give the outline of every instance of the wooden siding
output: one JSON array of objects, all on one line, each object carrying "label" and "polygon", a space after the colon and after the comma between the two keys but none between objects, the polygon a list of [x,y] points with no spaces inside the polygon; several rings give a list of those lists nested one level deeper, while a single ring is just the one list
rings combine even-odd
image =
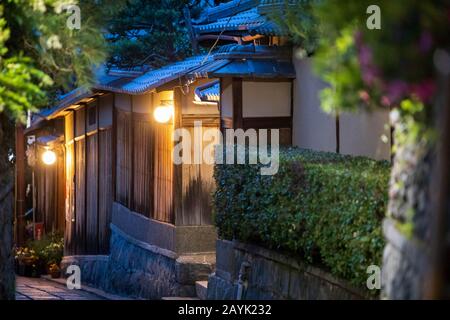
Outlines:
[{"label": "wooden siding", "polygon": [[37,148],[37,160],[34,170],[35,200],[35,222],[44,224],[44,233],[59,232],[63,232],[65,224],[64,223],[64,156],[59,145],[54,149],[57,154],[57,160],[55,164],[50,166],[43,164],[41,160],[41,155],[45,150],[41,147]]},{"label": "wooden siding", "polygon": [[172,159],[173,147],[172,135],[173,131],[173,124],[160,124],[155,122],[149,114],[131,113],[116,109],[117,124],[116,169],[116,201],[135,212],[156,220],[172,223],[174,219],[173,210],[173,163]]},{"label": "wooden siding", "polygon": [[[213,165],[204,163],[198,164],[185,164],[174,165],[173,190],[174,221],[175,225],[183,226],[196,225],[212,225],[212,193],[215,187],[215,183],[213,177]],[[195,121],[201,121],[203,127],[210,128],[219,128],[220,120],[219,115],[207,114],[183,114],[182,107],[183,94],[179,88],[176,88],[174,92],[175,121],[174,122],[175,129],[179,128],[183,128],[189,131],[192,138],[194,137],[194,127]],[[183,150],[183,152],[191,152],[191,159],[194,159],[193,145],[191,150]]]},{"label": "wooden siding", "polygon": [[113,194],[112,175],[112,130],[110,129],[99,131],[99,156],[98,183],[99,187],[98,200],[98,234],[99,252],[109,252],[110,226],[112,211]]},{"label": "wooden siding", "polygon": [[35,169],[36,203],[35,222],[43,222],[44,218],[45,208],[45,195],[46,197],[45,188],[45,168],[43,164],[39,160],[39,156],[37,161]]},{"label": "wooden siding", "polygon": [[[65,254],[70,255],[75,254],[75,247],[74,236],[75,232],[74,225],[73,221],[75,217],[75,173],[74,150],[75,152],[74,144],[73,140],[66,145],[66,180],[65,178],[66,186],[66,192],[65,215],[65,219],[66,223],[65,232],[64,237],[65,235]],[[72,117],[66,117],[66,122],[72,120]]]},{"label": "wooden siding", "polygon": [[134,142],[135,146],[133,159],[134,163],[133,168],[134,181],[133,196],[133,206],[132,210],[152,219],[153,213],[153,192],[154,180],[153,163],[154,150],[153,128],[148,116],[146,117],[134,117],[134,123],[133,127],[134,133]]},{"label": "wooden siding", "polygon": [[131,144],[130,140],[131,136],[131,117],[130,113],[121,111],[117,109],[117,148],[116,154],[117,158],[116,163],[116,201],[129,208],[130,203],[131,183]]},{"label": "wooden siding", "polygon": [[86,244],[87,242],[86,252],[92,254],[98,252],[98,179],[98,154],[97,150],[98,146],[98,134],[87,136],[86,141],[86,213]]},{"label": "wooden siding", "polygon": [[56,164],[57,168],[57,172],[55,176],[56,180],[56,198],[57,196],[56,203],[56,223],[55,227],[56,231],[60,232],[64,232],[65,226],[65,154],[62,150]]},{"label": "wooden siding", "polygon": [[[176,225],[208,225],[212,224],[212,204],[211,194],[216,186],[213,177],[213,165],[204,163],[198,164],[193,163],[191,164],[181,164],[181,189],[176,196],[182,198],[181,210],[176,210],[177,214],[176,219]],[[207,121],[207,119],[202,119],[202,123],[204,127],[218,127],[219,118],[215,117]],[[188,118],[183,118],[183,127],[189,131],[192,137],[194,137],[194,127],[184,125],[193,122]],[[191,159],[194,159],[194,151],[192,147],[191,152]]]},{"label": "wooden siding", "polygon": [[173,204],[172,200],[173,180],[173,144],[172,140],[173,128],[173,124],[159,124],[155,123],[154,127],[155,133],[155,146],[154,169],[154,182],[155,186],[154,191],[154,213],[153,218],[160,221],[173,223]]},{"label": "wooden siding", "polygon": [[[65,255],[84,254],[104,254],[109,252],[109,238],[110,234],[109,227],[111,220],[111,214],[113,198],[112,175],[112,127],[99,128],[98,121],[98,108],[96,104],[89,105],[91,120],[90,126],[86,117],[89,113],[81,109],[76,111],[74,116],[66,115],[66,141],[65,198],[66,221],[65,244]],[[91,132],[86,132],[87,128]]]},{"label": "wooden siding", "polygon": [[85,253],[86,243],[86,207],[85,188],[86,190],[85,182],[86,174],[85,151],[85,140],[83,139],[75,142],[75,222],[74,220],[76,236],[75,251],[77,254],[81,254]]}]

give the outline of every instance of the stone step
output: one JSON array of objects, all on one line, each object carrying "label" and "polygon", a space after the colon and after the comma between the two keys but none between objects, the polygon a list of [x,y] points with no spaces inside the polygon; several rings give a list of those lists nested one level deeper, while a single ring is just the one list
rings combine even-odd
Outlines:
[{"label": "stone step", "polygon": [[199,298],[195,297],[162,297],[161,300],[200,300]]},{"label": "stone step", "polygon": [[196,281],[195,284],[197,297],[201,300],[206,300],[207,298],[207,290],[208,282],[206,281]]}]

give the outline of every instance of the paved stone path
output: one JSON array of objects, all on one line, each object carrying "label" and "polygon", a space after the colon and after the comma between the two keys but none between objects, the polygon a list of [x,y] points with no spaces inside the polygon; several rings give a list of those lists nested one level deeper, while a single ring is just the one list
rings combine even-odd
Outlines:
[{"label": "paved stone path", "polygon": [[103,300],[106,298],[81,290],[70,290],[64,285],[43,279],[35,278],[22,277],[16,276],[16,300]]}]

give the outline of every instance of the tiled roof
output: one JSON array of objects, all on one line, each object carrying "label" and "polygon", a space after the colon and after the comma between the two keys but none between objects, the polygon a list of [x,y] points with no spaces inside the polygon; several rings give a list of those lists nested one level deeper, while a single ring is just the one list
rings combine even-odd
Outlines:
[{"label": "tiled roof", "polygon": [[266,22],[266,18],[258,13],[256,7],[245,11],[238,13],[234,16],[221,18],[214,22],[207,24],[195,25],[194,29],[199,33],[218,32],[232,30],[246,31],[250,29],[258,26]]},{"label": "tiled roof", "polygon": [[206,78],[208,77],[208,73],[210,70],[214,70],[219,68],[227,64],[229,62],[226,60],[214,60],[201,66],[191,71],[187,74],[190,78]]},{"label": "tiled roof", "polygon": [[213,56],[199,55],[181,61],[170,64],[159,69],[152,70],[140,75],[136,73],[113,71],[115,72],[107,72],[105,68],[96,69],[96,81],[91,90],[84,88],[78,88],[60,97],[60,99],[57,105],[48,109],[44,109],[38,113],[36,119],[33,123],[50,118],[68,107],[94,95],[94,90],[101,90],[119,93],[132,94],[142,94],[171,81],[185,75],[194,69],[198,68],[213,62]]},{"label": "tiled roof", "polygon": [[226,3],[222,3],[216,6],[205,9],[202,13],[199,19],[192,21],[196,24],[203,23],[207,23],[211,22],[216,21],[221,18],[230,16],[257,6],[261,0],[232,0]]},{"label": "tiled roof", "polygon": [[93,93],[89,90],[81,87],[73,90],[66,94],[60,97],[59,102],[57,105],[50,108],[42,109],[37,114],[39,118],[45,118],[50,116],[61,109],[65,108],[76,103],[85,98],[89,97]]},{"label": "tiled roof", "polygon": [[176,79],[195,68],[197,68],[210,61],[212,61],[212,57],[210,55],[205,61],[206,55],[200,55],[191,57],[181,61],[170,64],[159,69],[152,70],[142,75],[128,81],[121,85],[102,84],[98,84],[93,87],[96,89],[131,94],[141,94],[151,90],[166,83]]},{"label": "tiled roof", "polygon": [[[53,115],[66,108],[78,103],[84,99],[88,98],[94,95],[93,91],[84,87],[80,87],[60,96],[59,95],[58,103],[54,106],[45,109],[41,109],[36,115],[32,122],[34,124],[44,119],[49,118]],[[128,82],[130,78],[128,73],[124,73],[120,75],[115,75],[117,74],[107,72],[105,67],[103,66],[94,70],[94,74],[95,80],[98,85],[110,85],[126,79]]]},{"label": "tiled roof", "polygon": [[220,80],[216,80],[201,86],[198,86],[195,90],[195,94],[201,101],[218,102],[220,99]]},{"label": "tiled roof", "polygon": [[[100,91],[107,91],[134,95],[145,93],[180,77],[197,78],[218,78],[226,76],[272,78],[280,77],[291,78],[296,76],[290,58],[290,51],[286,51],[280,47],[245,45],[238,45],[234,44],[220,47],[210,55],[200,55],[188,58],[184,60],[170,64],[159,69],[152,70],[142,74],[126,72],[108,72],[104,69],[99,70],[96,77],[97,82],[91,90],[79,88],[63,96],[55,107],[43,110],[35,122],[50,118],[70,106],[92,97]],[[218,82],[215,85],[207,88],[202,93],[207,101],[216,101],[218,97]]]},{"label": "tiled roof", "polygon": [[265,22],[261,24],[250,29],[249,32],[252,34],[259,34],[269,36],[287,36],[288,32],[286,31],[274,22],[272,21],[265,21]]},{"label": "tiled roof", "polygon": [[266,46],[257,46],[251,45],[230,45],[219,48],[215,53],[213,57],[214,61],[190,72],[188,76],[217,78],[226,77],[244,77],[267,78],[295,78],[295,70],[292,64],[291,57],[291,50],[286,50],[282,47]]},{"label": "tiled roof", "polygon": [[263,78],[295,78],[295,70],[291,62],[287,60],[267,59],[238,59],[234,60],[229,60],[228,64],[215,70],[211,70],[208,74],[208,76],[217,78],[228,77],[240,77]]},{"label": "tiled roof", "polygon": [[[260,2],[258,6],[258,11],[260,14],[264,14],[268,13],[273,12],[274,9],[279,8],[286,6],[286,0],[260,0]],[[288,0],[287,3],[289,5],[295,5],[304,0]]]},{"label": "tiled roof", "polygon": [[[224,3],[212,8],[206,9],[199,19],[193,21],[195,31],[199,34],[212,33],[216,33],[224,31],[232,31],[241,32],[246,31],[250,34],[275,35],[287,35],[287,32],[277,25],[274,21],[270,20],[268,15],[278,9],[286,5],[285,0],[256,0],[252,1],[248,0],[234,0]],[[288,0],[288,5],[295,5],[299,0]]]}]

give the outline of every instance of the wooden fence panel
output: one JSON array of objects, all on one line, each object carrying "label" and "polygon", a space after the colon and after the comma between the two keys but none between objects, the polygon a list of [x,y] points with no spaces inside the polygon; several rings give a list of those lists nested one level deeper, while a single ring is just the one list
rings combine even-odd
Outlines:
[{"label": "wooden fence panel", "polygon": [[133,159],[134,163],[133,168],[134,181],[133,196],[133,205],[132,210],[151,218],[153,210],[153,158],[154,153],[153,150],[154,145],[153,130],[151,122],[147,120],[135,118],[134,125],[134,152]]},{"label": "wooden fence panel", "polygon": [[50,233],[56,230],[56,206],[55,208],[56,200],[56,181],[55,176],[56,168],[56,164],[52,165],[44,165],[43,168],[44,190],[45,194],[45,200],[43,216],[43,220],[45,229],[45,233]]},{"label": "wooden fence panel", "polygon": [[[109,251],[110,229],[111,215],[113,198],[112,159],[113,149],[111,128],[103,128],[84,135],[82,131],[83,125],[77,126],[79,136],[73,140],[66,140],[66,149],[65,188],[64,192],[66,196],[64,205],[66,214],[65,243],[65,255],[84,254],[107,254]],[[74,138],[68,134],[74,129],[73,117],[69,115],[66,119],[66,138]],[[85,123],[81,112],[75,120]]]},{"label": "wooden fence panel", "polygon": [[98,150],[97,152],[98,135],[97,134],[86,137],[86,144],[86,196],[86,254],[95,254],[98,250],[98,213],[97,209],[98,203]]},{"label": "wooden fence panel", "polygon": [[110,227],[112,207],[113,198],[112,175],[112,129],[99,132],[99,166],[98,170],[99,196],[98,200],[99,204],[98,236],[99,242],[98,249],[100,254],[104,254],[109,252]]},{"label": "wooden fence panel", "polygon": [[116,176],[116,200],[120,203],[128,207],[130,204],[130,197],[131,189],[130,191],[131,179],[131,143],[130,134],[131,116],[129,113],[117,110],[117,147]]},{"label": "wooden fence panel", "polygon": [[72,143],[66,145],[66,176],[65,185],[66,189],[65,218],[66,225],[65,230],[65,240],[64,255],[75,255],[74,231],[72,219],[74,219],[75,215],[74,209],[75,201],[75,173],[74,150],[75,150],[73,141]]},{"label": "wooden fence panel", "polygon": [[36,222],[43,222],[45,209],[45,181],[44,166],[39,159],[36,163],[35,171],[34,172],[35,176],[36,194],[36,208],[35,217],[34,217]]},{"label": "wooden fence panel", "polygon": [[173,203],[172,199],[173,191],[173,144],[172,140],[173,130],[173,124],[160,124],[154,123],[155,137],[154,141],[155,145],[154,168],[154,210],[153,219],[170,223],[174,223],[173,212]]},{"label": "wooden fence panel", "polygon": [[75,188],[75,218],[76,246],[75,244],[77,254],[84,254],[86,246],[86,221],[85,216],[86,212],[85,185],[85,173],[86,165],[84,157],[85,157],[85,139],[83,139],[75,142]]},{"label": "wooden fence panel", "polygon": [[[57,166],[57,171],[55,176],[56,180],[56,188],[57,188],[56,192],[57,196],[56,207],[56,231],[62,234],[65,229],[65,170],[65,153],[60,151],[60,156],[58,157]],[[63,148],[63,146],[60,147]]]},{"label": "wooden fence panel", "polygon": [[[211,195],[215,187],[213,176],[213,165],[204,163],[198,164],[191,163],[193,164],[182,164],[182,169],[180,170],[182,175],[181,194],[176,196],[182,197],[182,205],[181,210],[178,210],[176,220],[176,225],[208,225],[212,224],[212,200]],[[194,136],[194,127],[185,127],[190,133],[192,138]],[[191,159],[194,160],[194,149],[192,146],[191,153]],[[209,126],[214,127],[215,122]],[[192,142],[194,144],[194,137]]]}]

